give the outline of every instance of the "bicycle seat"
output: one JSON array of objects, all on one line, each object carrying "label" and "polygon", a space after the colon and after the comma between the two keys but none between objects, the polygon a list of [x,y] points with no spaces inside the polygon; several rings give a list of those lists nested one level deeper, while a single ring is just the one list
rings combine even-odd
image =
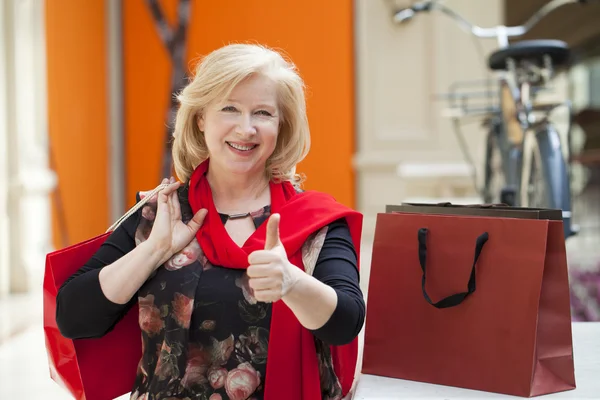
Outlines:
[{"label": "bicycle seat", "polygon": [[508,59],[512,59],[517,63],[523,60],[529,60],[543,66],[543,56],[548,55],[551,59],[554,67],[559,67],[564,65],[569,61],[570,55],[570,51],[568,46],[565,42],[558,40],[527,40],[511,44],[504,48],[498,50],[491,54],[488,59],[488,65],[493,70],[504,70],[507,68],[506,64]]}]

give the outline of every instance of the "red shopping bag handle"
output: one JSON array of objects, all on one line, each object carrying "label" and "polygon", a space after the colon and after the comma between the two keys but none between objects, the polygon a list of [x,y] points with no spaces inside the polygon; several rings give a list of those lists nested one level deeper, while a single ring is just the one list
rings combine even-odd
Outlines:
[{"label": "red shopping bag handle", "polygon": [[467,286],[468,288],[467,292],[457,293],[449,296],[435,303],[433,303],[426,290],[426,261],[428,228],[421,228],[418,232],[419,254],[419,261],[423,272],[422,279],[422,289],[425,300],[430,304],[437,308],[447,308],[459,305],[471,294],[476,291],[476,264],[483,248],[489,237],[488,233],[486,231],[476,239],[474,260],[469,281]]}]

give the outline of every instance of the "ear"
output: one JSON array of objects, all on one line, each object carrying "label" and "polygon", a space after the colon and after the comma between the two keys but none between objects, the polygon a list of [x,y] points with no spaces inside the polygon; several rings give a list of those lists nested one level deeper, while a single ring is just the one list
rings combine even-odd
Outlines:
[{"label": "ear", "polygon": [[204,132],[205,123],[205,119],[203,114],[201,114],[197,116],[197,123],[200,131],[203,132]]}]

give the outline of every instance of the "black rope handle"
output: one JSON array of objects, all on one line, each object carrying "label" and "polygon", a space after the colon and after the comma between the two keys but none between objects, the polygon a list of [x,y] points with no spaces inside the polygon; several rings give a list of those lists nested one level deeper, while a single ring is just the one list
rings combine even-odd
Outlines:
[{"label": "black rope handle", "polygon": [[419,254],[419,261],[423,272],[422,279],[422,289],[425,300],[430,304],[437,308],[447,308],[459,305],[464,301],[466,297],[476,291],[476,265],[482,249],[489,237],[487,231],[480,235],[476,240],[474,260],[469,281],[467,286],[468,288],[467,292],[457,293],[449,296],[435,303],[433,303],[426,291],[426,265],[427,243],[428,228],[421,228],[418,232]]}]

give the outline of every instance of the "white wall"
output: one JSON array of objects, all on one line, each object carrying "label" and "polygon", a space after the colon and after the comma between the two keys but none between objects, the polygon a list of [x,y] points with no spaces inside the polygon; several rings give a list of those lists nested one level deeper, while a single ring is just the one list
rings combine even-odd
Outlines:
[{"label": "white wall", "polygon": [[[492,40],[482,41],[483,54],[475,44],[475,40],[442,14],[420,15],[407,25],[401,26],[393,25],[391,17],[393,4],[409,4],[409,1],[371,0],[356,0],[356,32],[358,135],[358,150],[355,161],[358,179],[357,205],[365,215],[365,235],[372,233],[376,212],[383,212],[386,204],[396,204],[412,197],[455,197],[474,196],[474,191],[469,177],[400,178],[397,173],[398,164],[408,163],[417,167],[420,172],[434,171],[438,165],[447,170],[450,164],[458,167],[465,166],[449,120],[440,115],[445,104],[434,99],[434,95],[447,91],[451,83],[461,80],[483,79],[487,77],[487,55],[497,44]],[[447,0],[446,4],[477,25],[491,26],[502,24],[502,0]],[[478,167],[483,161],[484,131],[475,124],[463,130]]]}]

